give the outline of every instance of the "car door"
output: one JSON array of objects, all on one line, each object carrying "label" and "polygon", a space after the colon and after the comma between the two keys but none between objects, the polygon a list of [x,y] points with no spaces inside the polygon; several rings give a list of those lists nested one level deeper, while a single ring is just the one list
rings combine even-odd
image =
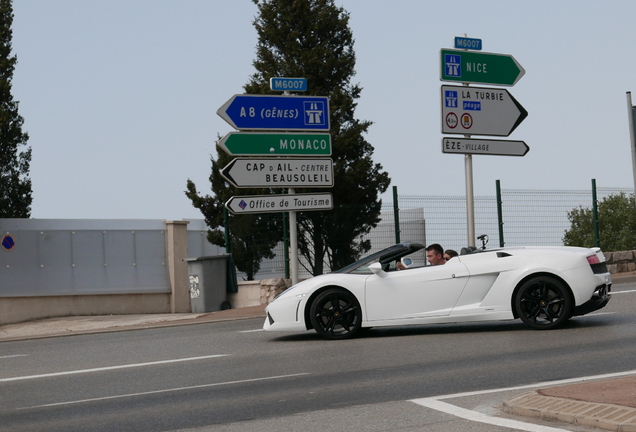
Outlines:
[{"label": "car door", "polygon": [[399,319],[414,319],[424,317],[449,315],[460,296],[468,280],[468,272],[466,266],[457,260],[451,260],[446,265],[429,266],[375,274],[367,278],[365,288],[365,296],[367,320],[372,321]]}]

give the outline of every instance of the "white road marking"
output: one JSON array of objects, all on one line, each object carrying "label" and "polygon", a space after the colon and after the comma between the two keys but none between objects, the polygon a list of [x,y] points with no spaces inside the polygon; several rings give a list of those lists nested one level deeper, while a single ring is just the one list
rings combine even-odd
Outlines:
[{"label": "white road marking", "polygon": [[79,400],[55,403],[19,408],[19,410],[31,409],[67,405],[85,403],[89,402],[131,397],[147,395],[164,393],[212,387],[236,384],[270,380],[287,378],[305,375],[309,375],[311,373],[300,373],[296,374],[293,374],[258,378],[217,383],[199,385],[152,391],[119,395],[104,397]]},{"label": "white road marking", "polygon": [[262,332],[265,330],[261,328],[262,329],[249,330],[243,331],[239,331],[239,333],[245,333],[258,332]]},{"label": "white road marking", "polygon": [[616,294],[631,293],[636,292],[636,290],[626,290],[622,291],[613,291],[609,294],[613,295]]},{"label": "white road marking", "polygon": [[423,406],[472,421],[483,423],[496,426],[533,432],[570,432],[564,429],[543,426],[509,419],[494,417],[481,413],[462,408],[454,405],[431,398],[424,398],[411,401]]},{"label": "white road marking", "polygon": [[473,421],[527,431],[534,432],[568,432],[567,430],[543,426],[490,416],[479,412],[466,409],[447,403],[441,401],[445,399],[450,399],[494,393],[528,389],[540,387],[546,387],[570,384],[602,379],[610,379],[619,377],[636,375],[636,370],[629,371],[561,380],[551,381],[512,387],[443,395],[428,398],[414,399],[410,401],[423,406]]},{"label": "white road marking", "polygon": [[0,359],[12,358],[19,357],[25,357],[29,355],[25,354],[18,354],[16,355],[12,355],[0,356]]},{"label": "white road marking", "polygon": [[78,374],[121,369],[140,367],[182,362],[191,361],[214,358],[227,356],[229,355],[211,355],[207,356],[195,357],[160,361],[125,365],[113,366],[89,369],[70,371],[53,373],[25,376],[0,379],[0,383],[7,382],[52,377]]}]

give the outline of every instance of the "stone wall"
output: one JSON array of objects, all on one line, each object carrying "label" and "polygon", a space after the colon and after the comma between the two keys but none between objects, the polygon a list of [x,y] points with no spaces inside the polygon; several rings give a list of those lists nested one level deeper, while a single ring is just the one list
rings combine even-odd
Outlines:
[{"label": "stone wall", "polygon": [[261,280],[260,300],[261,304],[268,304],[272,302],[275,297],[291,286],[291,279],[284,279],[276,278],[274,279],[269,279]]},{"label": "stone wall", "polygon": [[631,250],[629,251],[605,252],[604,253],[607,262],[608,268],[611,274],[631,272],[636,271],[636,251]]},{"label": "stone wall", "polygon": [[241,308],[269,304],[279,294],[291,286],[291,279],[272,278],[268,279],[253,281],[242,281],[238,282],[238,293],[229,294],[228,298],[233,308]]}]

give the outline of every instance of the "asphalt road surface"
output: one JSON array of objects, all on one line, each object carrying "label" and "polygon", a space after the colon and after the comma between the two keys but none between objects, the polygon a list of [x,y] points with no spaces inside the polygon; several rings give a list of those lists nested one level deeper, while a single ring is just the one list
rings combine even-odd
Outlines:
[{"label": "asphalt road surface", "polygon": [[[273,333],[261,331],[260,319],[57,338],[0,343],[0,431],[238,431],[326,430],[403,431],[511,431],[517,428],[478,423],[414,403],[414,399],[483,391],[482,397],[466,397],[455,404],[471,410],[496,415],[495,404],[516,394],[508,388],[565,379],[636,370],[636,284],[615,284],[613,298],[605,309],[587,316],[574,318],[562,329],[550,331],[530,331],[519,321],[421,326],[371,330],[361,338],[343,341],[323,341],[313,333]],[[586,430],[568,424],[557,430]],[[538,430],[552,431],[548,425],[537,424]]]}]

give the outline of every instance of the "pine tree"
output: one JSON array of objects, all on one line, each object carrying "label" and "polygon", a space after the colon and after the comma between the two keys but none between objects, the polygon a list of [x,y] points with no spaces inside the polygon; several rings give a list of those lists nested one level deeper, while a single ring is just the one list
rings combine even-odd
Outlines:
[{"label": "pine tree", "polygon": [[0,217],[7,218],[30,218],[32,198],[31,180],[28,176],[31,158],[31,148],[27,146],[28,134],[22,132],[23,119],[18,113],[18,102],[14,100],[11,92],[13,75],[17,59],[15,55],[11,57],[12,45],[12,35],[13,11],[11,0],[0,0]]},{"label": "pine tree", "polygon": [[[370,249],[370,242],[359,239],[379,222],[381,203],[379,195],[387,190],[391,180],[380,164],[374,163],[372,159],[374,148],[363,136],[372,123],[355,119],[356,100],[363,89],[350,81],[355,74],[355,57],[353,36],[349,26],[349,14],[343,9],[335,6],[333,0],[253,0],[260,10],[254,24],[258,34],[257,59],[253,62],[257,71],[245,87],[247,93],[270,93],[268,86],[270,77],[302,77],[308,80],[308,95],[330,96],[330,113],[334,168],[334,186],[331,190],[334,200],[334,209],[330,211],[310,212],[299,212],[299,249],[309,263],[312,275],[323,274],[325,259],[332,270],[345,266]],[[297,190],[297,192],[325,192],[325,190]]]}]

